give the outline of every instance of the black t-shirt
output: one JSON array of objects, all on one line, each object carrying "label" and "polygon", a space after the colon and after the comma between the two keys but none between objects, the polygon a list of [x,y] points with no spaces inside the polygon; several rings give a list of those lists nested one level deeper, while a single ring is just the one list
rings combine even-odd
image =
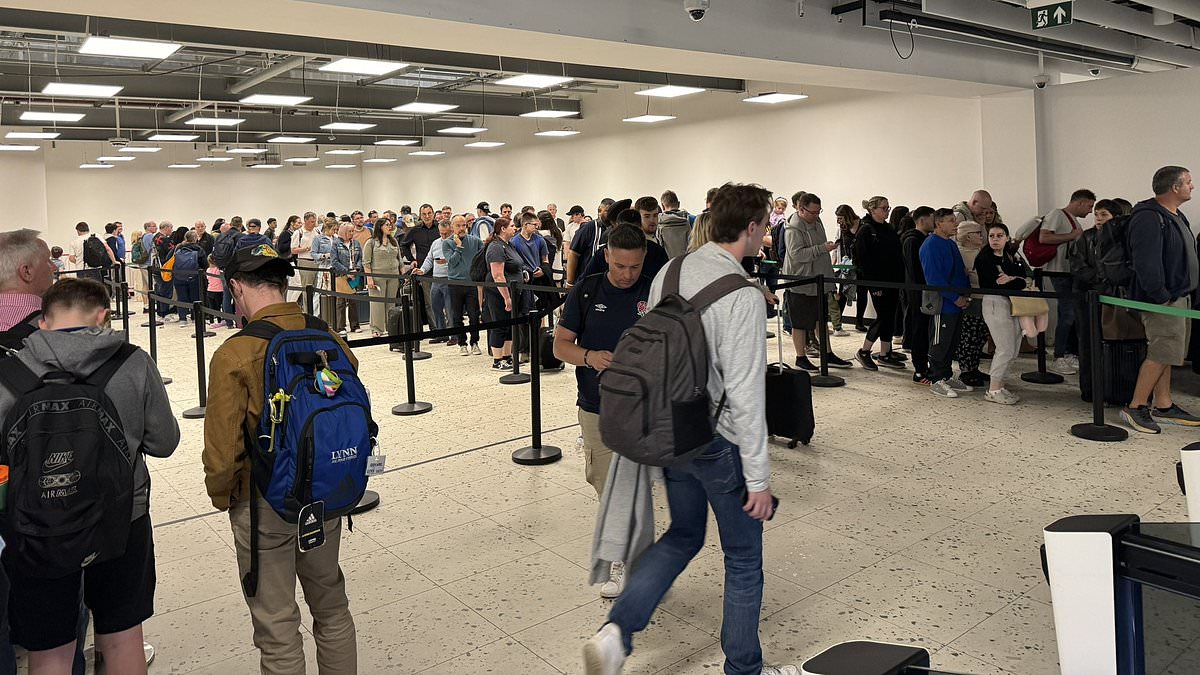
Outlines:
[{"label": "black t-shirt", "polygon": [[[606,275],[595,275],[579,281],[567,296],[559,322],[561,326],[577,334],[577,344],[585,349],[613,351],[622,335],[648,311],[648,299],[653,277],[644,275],[629,289],[618,289],[609,282]],[[578,366],[575,370],[578,386],[577,405],[586,412],[599,413],[600,400],[597,372],[586,366]],[[591,297],[583,298],[583,293],[589,293]]]},{"label": "black t-shirt", "polygon": [[[521,283],[523,279],[524,261],[512,244],[505,242],[499,238],[495,238],[487,247],[485,254],[485,261],[489,264],[499,262],[504,263],[504,275],[507,282],[512,283]],[[494,280],[490,277],[490,266],[488,281]]]},{"label": "black t-shirt", "polygon": [[584,222],[576,232],[569,249],[575,252],[579,258],[576,270],[577,281],[582,278],[591,258],[596,252],[599,246],[605,241],[604,236],[609,228],[602,226],[598,221]]}]

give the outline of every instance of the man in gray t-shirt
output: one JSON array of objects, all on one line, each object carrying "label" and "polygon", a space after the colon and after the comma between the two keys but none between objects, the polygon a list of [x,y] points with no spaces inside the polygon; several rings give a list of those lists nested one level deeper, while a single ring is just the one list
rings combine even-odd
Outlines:
[{"label": "man in gray t-shirt", "polygon": [[[1069,272],[1069,244],[1081,236],[1083,229],[1078,221],[1091,213],[1097,197],[1091,190],[1081,189],[1072,193],[1070,201],[1065,207],[1052,211],[1044,217],[1038,236],[1041,243],[1058,245],[1056,256],[1041,269],[1047,272]],[[1054,360],[1049,369],[1065,374],[1078,373],[1078,357],[1072,352],[1071,339],[1076,320],[1076,302],[1071,299],[1058,299],[1057,304],[1057,321],[1054,344]],[[1072,278],[1048,278],[1050,288],[1058,292],[1066,292],[1072,290]]]}]

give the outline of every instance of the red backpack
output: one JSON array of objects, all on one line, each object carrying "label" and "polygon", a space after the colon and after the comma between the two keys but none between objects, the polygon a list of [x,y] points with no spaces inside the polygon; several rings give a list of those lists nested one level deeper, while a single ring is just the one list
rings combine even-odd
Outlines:
[{"label": "red backpack", "polygon": [[[1024,257],[1031,267],[1041,267],[1053,260],[1058,251],[1059,244],[1048,244],[1040,242],[1040,233],[1044,224],[1044,221],[1038,225],[1036,230],[1023,240],[1021,247]],[[1074,229],[1079,227],[1074,218],[1064,211]]]}]

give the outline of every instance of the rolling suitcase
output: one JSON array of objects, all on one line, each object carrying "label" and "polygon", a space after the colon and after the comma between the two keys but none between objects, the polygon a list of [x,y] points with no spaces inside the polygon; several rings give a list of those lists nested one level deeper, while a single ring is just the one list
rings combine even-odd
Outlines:
[{"label": "rolling suitcase", "polygon": [[[387,313],[387,332],[389,336],[393,336],[403,334],[401,328],[403,321],[403,310],[398,306],[393,306],[388,308]],[[388,345],[390,351],[403,351],[403,343],[393,343]]]},{"label": "rolling suitcase", "polygon": [[566,367],[564,362],[558,359],[553,353],[554,333],[554,328],[542,328],[540,331],[540,358],[542,370],[560,370]]},{"label": "rolling suitcase", "polygon": [[777,363],[768,364],[766,375],[766,416],[769,435],[789,439],[788,448],[795,448],[799,442],[807,446],[814,435],[815,423],[812,400],[812,387],[809,373],[789,366],[783,359],[781,317],[776,315],[779,359]]},{"label": "rolling suitcase", "polygon": [[[1132,399],[1141,364],[1146,357],[1147,345],[1146,340],[1102,340],[1102,358],[1101,367],[1104,377],[1104,399],[1106,405],[1117,406],[1126,406]],[[1092,400],[1092,380],[1090,366],[1085,368],[1082,362],[1079,377],[1082,400],[1089,402]]]}]

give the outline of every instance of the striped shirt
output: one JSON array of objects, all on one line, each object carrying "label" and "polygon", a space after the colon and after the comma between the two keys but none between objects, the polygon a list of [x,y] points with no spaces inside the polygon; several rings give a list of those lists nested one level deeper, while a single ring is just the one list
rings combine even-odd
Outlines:
[{"label": "striped shirt", "polygon": [[42,309],[42,299],[36,295],[24,293],[0,293],[0,331],[7,331],[31,314]]}]

